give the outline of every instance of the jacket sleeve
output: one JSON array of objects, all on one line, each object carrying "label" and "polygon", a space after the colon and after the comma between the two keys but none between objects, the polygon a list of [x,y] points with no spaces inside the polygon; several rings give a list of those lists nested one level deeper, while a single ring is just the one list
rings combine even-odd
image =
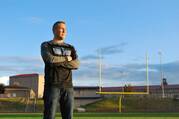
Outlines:
[{"label": "jacket sleeve", "polygon": [[65,68],[72,69],[74,69],[74,70],[79,68],[80,62],[78,59],[73,60],[68,62],[59,63],[61,64],[59,65]]},{"label": "jacket sleeve", "polygon": [[78,56],[75,49],[72,45],[68,46],[70,47],[72,52],[71,53],[72,61],[68,61],[60,63],[55,64],[61,66],[63,67],[66,68],[73,70],[78,69],[80,64],[80,61],[78,60]]},{"label": "jacket sleeve", "polygon": [[59,66],[70,69],[77,69],[79,67],[79,63],[80,65],[78,58],[77,60],[76,50],[75,53],[75,58],[71,58],[73,59],[72,61],[68,61],[66,56],[55,56],[51,53],[50,49],[51,51],[50,47],[49,47],[47,42],[45,42],[41,44],[41,54],[43,61],[53,67],[54,66]]},{"label": "jacket sleeve", "polygon": [[57,63],[61,63],[67,61],[67,58],[64,56],[55,56],[51,53],[50,49],[51,50],[49,47],[47,42],[45,42],[41,44],[41,55],[44,62],[49,64],[53,65],[57,64],[55,65],[60,65]]}]

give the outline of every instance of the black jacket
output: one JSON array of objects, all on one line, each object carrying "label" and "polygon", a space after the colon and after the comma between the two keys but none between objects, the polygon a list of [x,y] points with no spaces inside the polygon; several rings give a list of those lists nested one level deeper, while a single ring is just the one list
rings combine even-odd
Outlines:
[{"label": "black jacket", "polygon": [[[65,88],[69,88],[73,86],[72,81],[72,71],[73,69],[77,69],[79,66],[78,56],[77,56],[75,48],[72,45],[64,43],[63,44],[59,44],[52,42],[54,41],[49,41],[41,44],[41,53],[43,60],[45,64],[45,86],[57,86],[61,88],[63,87]],[[67,60],[67,56],[69,55],[72,57],[72,61],[68,62]]]}]

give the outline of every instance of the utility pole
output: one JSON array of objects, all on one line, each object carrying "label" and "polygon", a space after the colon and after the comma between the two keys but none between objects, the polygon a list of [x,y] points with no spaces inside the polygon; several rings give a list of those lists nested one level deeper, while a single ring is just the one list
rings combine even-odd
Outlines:
[{"label": "utility pole", "polygon": [[162,52],[160,51],[158,52],[160,59],[160,76],[161,80],[162,94],[162,98],[165,98],[164,86],[163,81],[163,77],[162,64]]}]

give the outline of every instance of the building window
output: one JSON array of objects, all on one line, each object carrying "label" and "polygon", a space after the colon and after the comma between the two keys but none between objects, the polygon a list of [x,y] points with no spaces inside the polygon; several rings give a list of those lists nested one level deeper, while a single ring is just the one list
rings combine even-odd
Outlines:
[{"label": "building window", "polygon": [[20,83],[18,82],[13,82],[13,85],[16,86],[20,86]]},{"label": "building window", "polygon": [[16,97],[16,93],[12,93],[12,97]]}]

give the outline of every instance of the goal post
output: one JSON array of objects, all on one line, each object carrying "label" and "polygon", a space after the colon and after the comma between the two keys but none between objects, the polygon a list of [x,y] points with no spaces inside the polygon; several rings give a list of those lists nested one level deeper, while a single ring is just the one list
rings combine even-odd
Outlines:
[{"label": "goal post", "polygon": [[145,68],[146,72],[146,82],[145,80],[146,86],[146,91],[142,92],[121,92],[123,91],[118,92],[104,91],[102,91],[102,68],[101,55],[99,51],[99,91],[95,93],[98,93],[96,94],[107,95],[148,95],[149,93],[149,81],[148,66],[148,54],[147,52],[145,57],[147,58],[145,58],[146,62]]}]

